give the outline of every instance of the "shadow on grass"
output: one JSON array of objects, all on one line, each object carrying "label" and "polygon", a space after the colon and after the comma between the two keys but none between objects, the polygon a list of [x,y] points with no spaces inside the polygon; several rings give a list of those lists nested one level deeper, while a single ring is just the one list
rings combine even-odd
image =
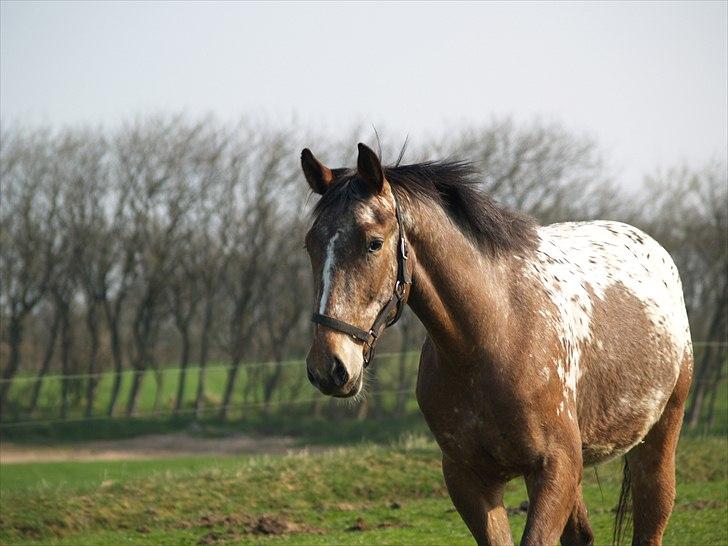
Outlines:
[{"label": "shadow on grass", "polygon": [[223,437],[235,434],[245,434],[265,436],[288,436],[293,438],[301,445],[338,446],[361,442],[387,444],[409,434],[430,435],[421,413],[413,411],[401,417],[370,418],[365,420],[317,418],[308,415],[268,416],[259,415],[236,421],[225,421],[215,418],[196,420],[190,417],[165,418],[102,418],[89,422],[57,422],[52,424],[30,425],[20,425],[9,427],[0,433],[0,440],[29,445],[55,445],[87,441],[125,439],[148,434],[184,433],[202,437]]},{"label": "shadow on grass", "polygon": [[[130,418],[117,417],[80,421],[56,422],[45,424],[30,424],[14,423],[10,426],[0,428],[0,441],[31,445],[59,445],[98,440],[121,440],[149,434],[163,434],[184,433],[199,437],[223,437],[238,434],[246,434],[256,436],[284,436],[293,438],[300,446],[339,446],[363,443],[388,444],[407,435],[432,436],[423,417],[417,409],[412,408],[404,416],[374,416],[360,421],[345,413],[331,417],[314,417],[309,413],[292,411],[285,414],[279,413],[267,415],[261,412],[252,414],[242,419],[222,420],[216,417],[197,419],[190,415],[175,417],[167,416]],[[725,427],[718,426],[709,431],[703,430],[690,431],[683,429],[683,438],[695,439],[704,438],[726,438]]]}]

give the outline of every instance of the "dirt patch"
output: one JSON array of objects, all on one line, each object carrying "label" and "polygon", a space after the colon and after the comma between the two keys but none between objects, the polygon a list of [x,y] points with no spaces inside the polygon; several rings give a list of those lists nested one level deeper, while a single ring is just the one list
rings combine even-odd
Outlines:
[{"label": "dirt patch", "polygon": [[200,538],[197,542],[198,546],[204,546],[213,545],[226,539],[225,534],[218,532],[209,532]]},{"label": "dirt patch", "polygon": [[381,522],[373,526],[366,522],[362,517],[358,517],[354,522],[353,525],[349,526],[346,530],[350,532],[358,532],[367,531],[373,529],[381,529],[398,527],[399,528],[410,527],[410,524],[403,524],[397,521],[387,521]]},{"label": "dirt patch", "polygon": [[363,518],[359,517],[355,521],[353,525],[347,528],[347,531],[355,531],[355,532],[368,530],[370,528]]},{"label": "dirt patch", "polygon": [[263,516],[258,521],[252,531],[254,534],[267,535],[281,535],[300,531],[300,527],[296,524],[288,521],[279,517],[271,516]]},{"label": "dirt patch", "polygon": [[[296,445],[295,439],[288,437],[260,437],[241,434],[223,437],[201,437],[184,432],[179,433],[146,435],[128,439],[85,442],[61,447],[55,446],[31,446],[6,442],[0,443],[0,463],[79,461],[110,460],[128,460],[166,458],[202,455],[231,456],[245,454],[276,454],[309,450]],[[319,447],[314,450],[319,451],[325,449]]]},{"label": "dirt patch", "polygon": [[302,524],[292,522],[278,515],[265,515],[256,519],[236,516],[227,516],[223,518],[213,518],[206,516],[199,521],[197,526],[210,528],[222,526],[222,529],[212,530],[201,536],[197,542],[198,546],[205,546],[228,542],[232,540],[240,539],[244,535],[249,534],[265,536],[278,536],[296,533],[315,532],[321,532],[318,529]]}]

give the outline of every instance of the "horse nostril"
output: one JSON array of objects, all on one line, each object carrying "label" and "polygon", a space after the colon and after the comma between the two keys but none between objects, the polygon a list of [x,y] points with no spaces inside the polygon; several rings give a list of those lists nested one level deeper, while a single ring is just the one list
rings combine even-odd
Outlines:
[{"label": "horse nostril", "polygon": [[307,373],[308,379],[313,386],[318,387],[318,383],[315,377],[311,371],[307,366]]},{"label": "horse nostril", "polygon": [[349,379],[349,375],[342,361],[338,358],[334,357],[332,376],[335,383],[337,387],[341,387],[347,383]]}]

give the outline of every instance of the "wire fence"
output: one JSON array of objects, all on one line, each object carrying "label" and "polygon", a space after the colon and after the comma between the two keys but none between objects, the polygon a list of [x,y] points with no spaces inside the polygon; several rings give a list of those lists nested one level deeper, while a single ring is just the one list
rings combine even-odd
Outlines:
[{"label": "wire fence", "polygon": [[[311,409],[304,408],[296,412],[312,414],[331,400],[318,392],[311,398],[313,391],[302,369],[304,359],[291,359],[283,361],[246,362],[239,365],[222,364],[205,366],[191,365],[184,369],[187,374],[187,386],[182,403],[177,407],[180,367],[154,368],[139,371],[151,380],[144,383],[138,397],[138,409],[127,410],[129,386],[137,369],[126,369],[119,373],[112,370],[96,373],[25,375],[14,378],[9,394],[9,410],[0,425],[0,431],[14,428],[79,423],[92,423],[151,418],[181,418],[192,415],[197,421],[225,413],[224,419],[246,418],[289,414],[288,408],[299,408],[310,403]],[[414,399],[414,383],[419,351],[385,352],[377,354],[374,375],[366,381],[366,399],[386,399],[376,407],[386,412]],[[85,383],[92,378],[99,380],[92,413],[84,416]],[[61,386],[65,381],[76,382],[80,396],[73,400],[61,400]],[[227,372],[237,367],[239,372],[235,378],[234,396],[220,401],[229,379]],[[111,386],[119,376],[121,381],[113,411],[109,409]],[[264,384],[277,370],[281,370],[275,390],[266,394]],[[201,382],[204,369],[205,386],[203,399],[198,403],[196,383]],[[28,406],[32,391],[40,401],[37,405]],[[343,404],[345,414],[353,412],[356,404]],[[402,362],[406,368],[406,379],[401,377]],[[168,380],[160,381],[159,376],[175,376]],[[40,380],[42,384],[40,397],[37,388]],[[259,409],[266,410],[256,414]]]},{"label": "wire fence", "polygon": [[[307,404],[312,404],[322,399],[321,395],[316,397],[294,400],[281,400],[273,402],[257,402],[211,406],[199,410],[195,408],[185,408],[177,411],[145,412],[134,414],[133,418],[167,417],[194,414],[214,414],[219,412],[223,409],[236,410],[251,409],[255,408],[289,406]],[[115,416],[99,415],[79,418],[32,420],[0,423],[0,429],[31,425],[49,425],[65,423],[77,423],[93,421],[102,421],[127,418],[122,416]],[[407,393],[411,393],[411,389],[401,389],[397,390],[386,390],[369,393],[367,397],[379,397],[387,395],[397,395]]]},{"label": "wire fence", "polygon": [[[94,373],[48,374],[40,376],[31,374],[14,376],[14,378],[0,378],[0,384],[9,382],[13,383],[32,382],[42,379],[56,380],[61,379],[83,379],[108,377],[110,375],[134,374],[138,371],[132,368],[119,371],[109,370]],[[279,361],[243,362],[237,366],[229,364],[225,365],[219,364],[205,366],[191,365],[183,369],[188,372],[193,372],[203,370],[212,372],[219,371],[227,371],[237,367],[241,369],[248,368],[279,366],[288,366],[301,365],[305,360],[301,358]],[[162,367],[160,368],[149,368],[139,371],[166,374],[178,374],[184,370],[180,367]],[[702,341],[693,343],[693,348],[708,347],[728,347],[728,342]],[[399,352],[388,352],[377,355],[377,359],[398,357],[403,354]],[[408,357],[412,355],[419,354],[419,350],[413,350],[404,353]]]},{"label": "wire fence", "polygon": [[[237,366],[230,364],[226,365],[218,364],[201,367],[198,365],[190,365],[184,369],[188,372],[195,372],[203,369],[206,371],[227,371],[237,367],[241,369],[248,368],[279,366],[285,366],[302,365],[305,360],[301,358],[278,361],[242,362]],[[110,370],[94,373],[58,374],[47,374],[40,377],[46,379],[82,379],[108,377],[110,375],[134,374],[137,370],[133,369],[127,369],[119,372]],[[150,372],[166,374],[176,374],[181,372],[183,368],[179,367],[161,367],[159,368],[148,368],[144,370],[138,370],[141,372]],[[6,382],[13,382],[36,381],[39,377],[38,375],[19,375],[14,378],[6,379],[0,378],[0,384]],[[391,358],[400,356],[402,353],[395,352],[377,354],[377,358]],[[408,356],[416,354],[420,351],[413,350],[404,353]]]},{"label": "wire fence", "polygon": [[[112,420],[119,420],[153,418],[175,418],[192,415],[199,419],[219,414],[224,410],[244,412],[264,408],[267,412],[273,409],[290,408],[325,401],[324,395],[301,398],[297,397],[283,398],[279,395],[277,399],[247,401],[224,404],[210,404],[206,402],[200,407],[188,407],[156,409],[149,411],[136,411],[130,414],[107,414],[26,419],[7,420],[0,423],[0,431],[21,427],[37,427],[73,423],[100,422]],[[408,400],[414,397],[414,380],[419,351],[414,350],[403,353],[393,352],[377,354],[374,368],[385,369],[404,358],[408,363],[412,377],[405,381],[394,379],[395,372],[389,370],[389,378],[382,381],[373,389],[369,389],[368,398],[399,397],[409,393]],[[48,389],[51,383],[73,380],[112,378],[116,376],[128,377],[138,372],[133,369],[127,369],[120,372],[108,371],[93,373],[30,375],[18,376],[11,380],[6,379],[1,382],[12,381],[16,389],[21,389],[24,383],[43,381]],[[237,366],[217,364],[203,367],[192,365],[184,369],[189,375],[204,372],[211,375],[237,368],[249,371],[257,369],[273,367],[289,368],[303,365],[304,359],[291,359],[283,361],[245,362]],[[165,375],[178,374],[184,370],[179,367],[166,367],[138,371],[142,372]],[[728,342],[708,341],[693,342],[696,349],[719,347],[728,348]],[[392,381],[399,387],[404,383],[408,384],[408,388],[391,388]],[[247,380],[257,380],[253,375]],[[295,373],[298,381],[301,374]],[[378,371],[378,375],[387,375]]]}]

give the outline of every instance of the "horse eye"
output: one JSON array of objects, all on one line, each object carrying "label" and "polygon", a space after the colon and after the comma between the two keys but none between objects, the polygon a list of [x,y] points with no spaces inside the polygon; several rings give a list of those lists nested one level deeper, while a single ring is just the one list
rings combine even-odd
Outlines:
[{"label": "horse eye", "polygon": [[382,248],[383,242],[381,239],[374,239],[369,242],[368,249],[369,252],[375,252]]}]

